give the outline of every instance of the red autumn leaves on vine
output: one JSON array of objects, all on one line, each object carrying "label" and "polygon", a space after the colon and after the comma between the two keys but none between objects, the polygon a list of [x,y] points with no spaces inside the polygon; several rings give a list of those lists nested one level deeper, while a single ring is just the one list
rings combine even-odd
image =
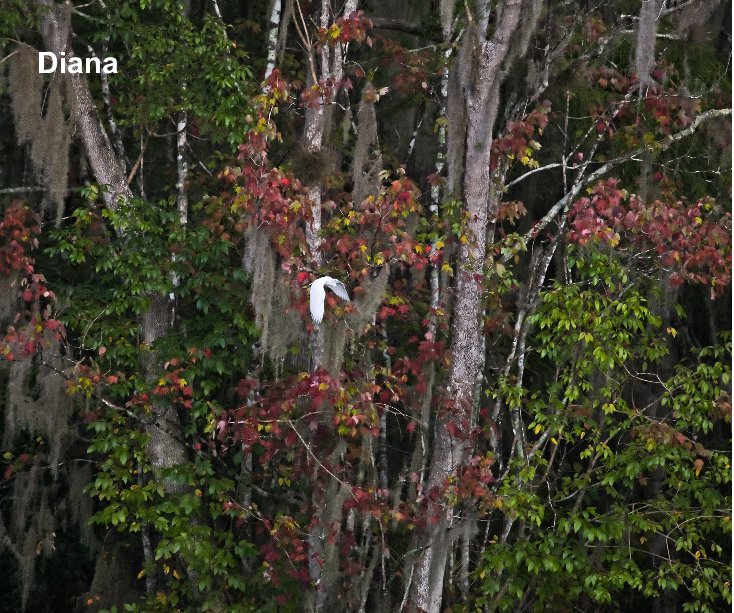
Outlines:
[{"label": "red autumn leaves on vine", "polygon": [[710,286],[713,295],[719,295],[730,282],[731,272],[731,214],[720,212],[720,207],[708,197],[689,204],[671,197],[644,203],[641,198],[618,187],[618,179],[606,179],[596,183],[588,196],[578,200],[569,211],[570,228],[569,239],[581,245],[596,239],[630,255],[636,255],[649,250],[657,255],[656,266],[669,270],[669,279],[672,284],[679,285],[686,281]]},{"label": "red autumn leaves on vine", "polygon": [[351,42],[355,42],[359,43],[364,42],[371,46],[371,41],[368,35],[368,31],[372,27],[372,23],[365,15],[363,10],[353,12],[347,16],[339,16],[328,28],[322,27],[317,30],[317,36],[318,44],[323,45],[334,46],[336,42],[346,43]]},{"label": "red autumn leaves on vine", "polygon": [[[289,98],[289,88],[276,70],[268,81],[267,92],[262,98],[256,128],[249,133],[247,141],[239,147],[240,167],[224,169],[221,177],[236,186],[233,208],[242,214],[246,225],[256,227],[267,234],[272,248],[279,256],[281,270],[289,276],[294,295],[294,306],[304,317],[307,311],[305,286],[319,275],[309,267],[315,255],[310,253],[304,228],[312,219],[312,204],[306,188],[296,176],[270,164],[267,151],[270,141],[279,137],[270,118],[273,107]],[[341,202],[327,201],[321,206],[329,217],[323,224],[324,248],[332,247],[328,260],[339,269],[341,278],[349,277],[358,285],[374,268],[390,263],[402,264],[420,270],[429,262],[439,262],[442,253],[428,245],[419,244],[408,231],[408,216],[420,214],[419,193],[415,183],[400,173],[394,177],[385,177],[379,194],[360,203],[353,202],[346,197]]]},{"label": "red autumn leaves on vine", "polygon": [[59,340],[64,333],[63,324],[52,317],[52,307],[55,302],[55,294],[47,288],[44,275],[35,273],[34,262],[29,253],[38,246],[38,236],[41,230],[39,216],[20,201],[13,201],[8,207],[0,224],[0,275],[4,276],[17,275],[15,282],[21,307],[5,334],[0,340],[0,358],[10,362],[18,357],[33,355],[42,348],[48,340],[45,336],[49,333]]},{"label": "red autumn leaves on vine", "polygon": [[17,199],[9,205],[0,224],[0,275],[8,275],[14,272],[32,273],[34,264],[28,255],[29,251],[37,247],[38,243],[37,237],[40,232],[40,223],[39,216]]},{"label": "red autumn leaves on vine", "polygon": [[540,149],[540,145],[534,139],[536,133],[540,136],[547,125],[550,108],[550,101],[544,101],[542,105],[525,115],[520,121],[507,123],[503,134],[493,140],[491,149],[490,168],[494,169],[498,166],[500,159],[508,157],[522,160],[527,159],[532,155],[532,151]]}]

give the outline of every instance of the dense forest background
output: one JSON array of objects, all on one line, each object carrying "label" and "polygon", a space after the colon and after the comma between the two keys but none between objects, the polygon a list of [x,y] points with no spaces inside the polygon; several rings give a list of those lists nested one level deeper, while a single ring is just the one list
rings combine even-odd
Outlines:
[{"label": "dense forest background", "polygon": [[[731,2],[711,0],[269,0],[0,0],[0,611],[729,611],[731,599]],[[117,74],[38,74],[38,51],[119,60]],[[352,301],[327,293],[322,323],[309,314],[309,285],[324,274],[343,281]]]}]

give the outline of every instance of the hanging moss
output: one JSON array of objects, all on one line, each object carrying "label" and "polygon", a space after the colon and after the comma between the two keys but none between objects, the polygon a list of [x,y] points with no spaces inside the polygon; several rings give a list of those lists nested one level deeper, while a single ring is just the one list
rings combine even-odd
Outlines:
[{"label": "hanging moss", "polygon": [[62,375],[64,364],[59,343],[52,333],[43,338],[41,355],[14,361],[4,368],[6,376],[1,377],[0,407],[3,411],[2,446],[6,449],[27,445],[29,440],[38,438],[32,462],[14,472],[9,484],[9,523],[6,528],[0,521],[0,547],[5,546],[4,556],[12,553],[17,584],[17,605],[21,611],[26,608],[33,610],[32,595],[44,580],[38,578],[38,565],[55,554],[57,534],[67,533],[77,525],[80,532],[74,543],[81,541],[83,554],[96,551],[99,546],[89,520],[93,513],[92,499],[83,491],[92,478],[90,465],[61,461],[68,455],[70,446],[78,440],[70,429],[73,407]]},{"label": "hanging moss", "polygon": [[16,543],[15,547],[18,560],[21,597],[21,608],[25,609],[34,579],[37,560],[40,555],[48,556],[54,551],[55,525],[54,517],[49,507],[47,493],[41,482],[43,474],[39,454],[30,469],[19,473],[15,476],[13,488],[11,518],[9,537]]},{"label": "hanging moss", "polygon": [[353,197],[355,204],[360,204],[367,198],[378,194],[380,187],[380,180],[379,175],[383,168],[382,154],[379,149],[376,115],[374,105],[375,94],[373,86],[368,83],[365,88],[357,115],[357,133],[353,156],[352,171],[354,188],[353,189]]},{"label": "hanging moss", "polygon": [[367,277],[361,285],[361,293],[355,300],[355,307],[350,322],[353,328],[359,333],[361,329],[373,322],[376,314],[384,298],[390,272],[389,265],[385,265],[380,270],[376,277]]},{"label": "hanging moss", "polygon": [[35,175],[46,191],[42,206],[54,209],[56,225],[60,224],[63,215],[64,205],[68,185],[69,153],[73,123],[72,109],[67,101],[71,98],[66,94],[67,81],[62,75],[54,75],[47,87],[37,69],[35,52],[26,46],[17,46],[10,60],[9,77],[12,113],[14,117],[18,143],[30,145],[30,156]]},{"label": "hanging moss", "polygon": [[79,528],[81,543],[93,554],[98,551],[100,544],[96,537],[92,526],[89,521],[93,513],[92,497],[84,492],[84,487],[92,481],[92,473],[90,464],[86,463],[80,464],[76,462],[71,462],[65,476],[68,484],[68,490],[65,501],[65,505],[69,513],[69,520]]},{"label": "hanging moss", "polygon": [[341,370],[344,359],[344,355],[347,338],[347,326],[345,321],[338,321],[336,322],[328,322],[322,326],[323,332],[323,346],[321,356],[321,366],[332,374],[336,374]]},{"label": "hanging moss", "polygon": [[[45,367],[40,371],[35,371],[36,367],[30,359],[15,361],[10,368],[7,405],[5,412],[5,425],[3,435],[3,447],[10,448],[17,433],[24,431],[43,436],[48,445],[48,461],[54,480],[58,477],[59,465],[68,431],[68,426],[71,415],[71,398],[66,394],[65,379],[54,370],[63,371],[63,364],[59,352],[58,341],[48,334],[44,354],[46,361],[54,369]],[[37,377],[38,390],[32,390],[31,381],[33,376]]]},{"label": "hanging moss", "polygon": [[245,231],[245,254],[243,260],[243,265],[246,271],[251,275],[252,289],[250,295],[250,299],[255,312],[255,323],[262,331],[261,343],[266,346],[272,307],[272,289],[275,276],[276,256],[275,252],[271,249],[268,237],[264,232],[260,232],[252,226]]},{"label": "hanging moss", "polygon": [[298,312],[292,309],[292,300],[290,288],[282,279],[276,279],[273,286],[272,312],[278,315],[278,324],[270,327],[267,343],[267,350],[270,357],[277,365],[281,365],[292,346],[306,341],[304,324]]},{"label": "hanging moss", "polygon": [[16,279],[16,274],[5,276],[0,276],[0,322],[5,322],[15,313],[16,299],[16,289],[14,286]]},{"label": "hanging moss", "polygon": [[354,307],[352,312],[344,321],[326,322],[323,326],[324,337],[321,364],[331,373],[338,373],[343,367],[347,342],[350,338],[353,342],[362,334],[365,327],[373,323],[377,312],[383,301],[389,277],[389,266],[385,265],[375,278],[368,277],[361,284],[354,302]]},{"label": "hanging moss", "polygon": [[13,114],[16,133],[19,144],[27,144],[32,142],[42,127],[42,100],[43,78],[38,72],[36,63],[37,59],[36,55],[30,47],[24,46],[17,46],[11,50],[12,56],[9,62],[8,78],[11,96],[11,109]]},{"label": "hanging moss", "polygon": [[[252,288],[250,294],[251,303],[255,311],[255,323],[261,330],[261,340],[263,355],[267,354],[274,362],[277,370],[281,369],[286,356],[293,345],[303,341],[304,335],[304,326],[300,315],[292,309],[292,298],[289,286],[285,280],[277,275],[277,256],[271,247],[268,235],[254,227],[245,231],[245,255],[243,261],[244,268],[251,276]],[[273,316],[277,317],[277,323],[272,320]]]},{"label": "hanging moss", "polygon": [[63,91],[66,86],[66,80],[56,77],[51,83],[47,110],[44,120],[44,134],[33,141],[31,156],[45,188],[44,207],[54,208],[55,214],[56,227],[60,225],[64,209],[64,202],[68,186],[69,160],[69,150],[71,138],[71,123],[64,108],[64,98]]}]

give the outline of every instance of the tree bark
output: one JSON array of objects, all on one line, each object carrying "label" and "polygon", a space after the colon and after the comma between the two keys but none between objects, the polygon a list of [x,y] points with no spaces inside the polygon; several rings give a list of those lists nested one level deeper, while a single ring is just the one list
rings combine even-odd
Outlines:
[{"label": "tree bark", "polygon": [[[310,553],[309,570],[314,587],[313,593],[309,595],[307,607],[318,612],[337,605],[339,597],[337,586],[339,578],[339,549],[343,504],[349,493],[347,486],[329,474],[325,487],[319,488],[316,478],[311,503],[315,511],[314,520],[308,531]],[[328,45],[324,45],[316,52],[312,45],[306,48],[310,70],[308,70],[310,85],[325,84],[326,88],[330,79],[336,80],[332,97],[338,94],[342,74],[344,57],[342,48],[338,44],[332,53]],[[306,224],[305,232],[313,268],[318,269],[322,265],[321,242],[322,193],[319,179],[307,188],[312,218]],[[309,154],[318,155],[321,151],[329,109],[324,99],[314,108],[308,108],[305,113],[304,144]],[[324,333],[322,324],[315,327],[311,343],[312,358],[312,371],[323,367],[323,353]],[[339,439],[335,448],[322,462],[332,470],[339,465],[346,446],[343,440]],[[328,28],[331,18],[331,8],[329,0],[321,0],[319,22],[320,28]],[[348,0],[344,7],[344,16],[356,10],[357,0]],[[327,428],[332,429],[331,416],[326,414],[322,422]],[[303,19],[302,38],[308,37]],[[316,475],[320,472],[321,466],[315,466]],[[302,17],[301,8],[298,4],[298,14]],[[318,63],[313,57],[318,52]]]},{"label": "tree bark", "polygon": [[[118,209],[119,201],[131,198],[132,194],[128,186],[122,165],[118,159],[104,129],[84,75],[80,74],[68,74],[67,78],[71,86],[76,123],[86,155],[95,178],[101,186],[107,186],[107,191],[103,191],[103,198],[106,206],[114,210]],[[70,5],[56,5],[50,0],[38,0],[40,5],[45,7],[41,25],[41,31],[45,47],[58,56],[65,51],[67,61],[74,55],[69,44],[71,30],[70,17]]]},{"label": "tree bark", "polygon": [[272,0],[269,23],[267,43],[267,64],[264,76],[265,82],[272,73],[275,67],[277,56],[279,36],[281,18],[282,6],[281,0]]},{"label": "tree bark", "polygon": [[653,80],[650,74],[655,59],[654,55],[658,21],[661,15],[664,0],[643,0],[639,16],[635,55],[635,69],[641,85],[640,92],[643,96],[645,87],[651,84]]},{"label": "tree bark", "polygon": [[[518,27],[522,5],[522,0],[507,0],[499,6],[496,30],[488,41],[486,33],[490,13],[483,3],[476,3],[473,19],[464,33],[459,61],[468,63],[458,67],[465,99],[467,124],[465,153],[466,159],[463,189],[468,222],[464,231],[468,240],[461,246],[458,263],[455,314],[452,327],[451,368],[449,378],[448,395],[456,405],[437,419],[435,439],[427,484],[428,491],[440,491],[466,459],[468,448],[460,432],[466,429],[470,418],[476,379],[483,366],[484,358],[481,340],[483,305],[482,280],[487,241],[494,237],[487,231],[490,219],[496,215],[496,210],[489,211],[490,173],[489,166],[493,124],[497,113],[500,70],[510,51],[510,42]],[[415,549],[419,552],[415,564],[409,605],[411,610],[438,613],[441,607],[444,571],[448,553],[452,545],[453,507],[429,496],[426,528],[417,536]],[[459,437],[449,431],[450,424]]]},{"label": "tree bark", "polygon": [[[118,210],[120,203],[133,198],[121,163],[115,153],[108,136],[104,129],[84,74],[69,74],[78,134],[95,178],[102,188],[105,205],[112,210]],[[177,413],[173,409],[156,406],[153,410],[154,416],[146,428],[151,438],[148,449],[151,463],[157,469],[167,468],[186,461],[185,447],[180,439],[181,425]],[[149,351],[150,346],[163,335],[170,325],[168,298],[157,294],[151,296],[151,305],[141,318],[141,335],[146,348],[141,356],[141,366],[146,380],[152,380],[160,369],[154,352]],[[59,56],[63,51],[68,59],[74,55],[69,43],[71,29],[69,4],[57,5],[49,0],[39,0],[39,4],[45,8],[41,26],[41,31],[46,48]],[[178,486],[166,481],[163,488],[167,491],[178,491]]]}]

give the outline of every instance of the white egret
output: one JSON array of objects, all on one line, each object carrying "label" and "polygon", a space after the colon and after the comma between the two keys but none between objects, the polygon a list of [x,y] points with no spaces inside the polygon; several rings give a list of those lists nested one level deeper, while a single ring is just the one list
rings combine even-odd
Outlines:
[{"label": "white egret", "polygon": [[324,276],[314,281],[311,286],[310,291],[310,311],[314,323],[320,324],[324,315],[326,292],[326,288],[330,289],[340,298],[347,302],[351,302],[349,295],[345,286],[341,281],[328,276]]}]

